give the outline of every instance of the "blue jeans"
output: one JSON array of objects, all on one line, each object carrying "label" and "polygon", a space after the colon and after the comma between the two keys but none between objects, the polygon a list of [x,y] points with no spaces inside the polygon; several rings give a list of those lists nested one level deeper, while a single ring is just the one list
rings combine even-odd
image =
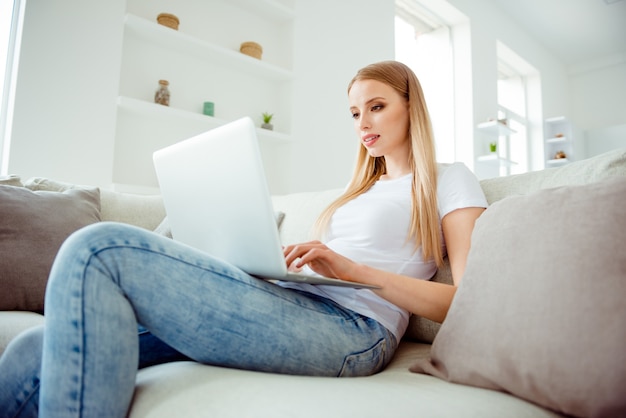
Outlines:
[{"label": "blue jeans", "polygon": [[0,361],[0,416],[18,417],[122,417],[126,415],[132,396],[138,367],[191,358],[201,363],[266,372],[322,376],[365,376],[381,371],[391,359],[397,345],[394,336],[377,322],[340,306],[332,301],[303,292],[287,289],[253,277],[227,263],[150,232],[123,224],[101,223],[77,231],[63,244],[51,271],[45,302],[46,327],[27,331],[11,343]]}]

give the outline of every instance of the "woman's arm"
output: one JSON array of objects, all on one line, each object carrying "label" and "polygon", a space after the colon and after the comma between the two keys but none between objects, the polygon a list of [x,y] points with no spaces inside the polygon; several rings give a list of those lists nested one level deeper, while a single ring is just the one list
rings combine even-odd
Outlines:
[{"label": "woman's arm", "polygon": [[298,268],[308,264],[314,271],[325,276],[376,285],[381,288],[373,291],[394,304],[415,314],[440,322],[444,320],[464,271],[470,246],[471,235],[475,221],[485,209],[482,208],[462,208],[448,214],[441,220],[454,282],[455,286],[423,280],[417,280],[410,277],[383,271],[354,262],[334,252],[318,241],[285,247],[285,255],[287,264]]},{"label": "woman's arm", "polygon": [[464,274],[468,255],[471,244],[471,237],[475,222],[485,209],[477,207],[472,207],[455,210],[451,212],[444,217],[442,221],[442,227],[447,249],[448,257],[455,286],[458,286]]}]

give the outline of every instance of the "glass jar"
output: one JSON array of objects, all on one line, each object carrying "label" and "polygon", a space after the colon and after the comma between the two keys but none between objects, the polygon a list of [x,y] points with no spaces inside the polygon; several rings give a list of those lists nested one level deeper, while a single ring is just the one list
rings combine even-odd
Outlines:
[{"label": "glass jar", "polygon": [[159,80],[159,87],[155,94],[155,100],[154,98],[155,103],[167,106],[169,106],[170,92],[168,88],[169,82],[166,80]]}]

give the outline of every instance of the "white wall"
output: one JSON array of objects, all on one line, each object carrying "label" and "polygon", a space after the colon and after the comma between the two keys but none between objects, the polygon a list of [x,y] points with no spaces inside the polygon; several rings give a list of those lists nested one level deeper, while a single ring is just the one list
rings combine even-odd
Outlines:
[{"label": "white wall", "polygon": [[626,85],[626,56],[604,66],[584,71],[573,72],[571,79],[572,115],[582,143],[580,147],[587,158],[617,148],[626,148]]},{"label": "white wall", "polygon": [[293,112],[294,117],[293,134],[295,141],[291,172],[291,190],[316,190],[345,186],[351,175],[355,159],[358,141],[348,109],[347,85],[358,69],[370,63],[394,58],[394,27],[395,7],[393,1],[364,0],[298,0],[296,4],[296,22],[294,26],[294,71],[296,78],[294,85],[295,104]]},{"label": "white wall", "polygon": [[[469,30],[471,54],[471,107],[457,108],[457,118],[462,116],[464,124],[457,127],[457,147],[463,152],[458,158],[471,166],[469,159],[482,153],[481,148],[484,142],[480,135],[474,135],[474,127],[479,123],[497,116],[497,42],[501,42],[540,72],[540,79],[532,78],[533,86],[541,85],[541,98],[534,98],[539,101],[545,117],[570,115],[568,74],[565,67],[546,49],[521,27],[498,8],[496,4],[490,0],[449,0],[448,2],[469,18]],[[536,126],[530,126],[534,137],[530,165],[530,169],[540,169],[543,154],[542,143],[542,121],[534,114],[529,115]],[[464,133],[472,145],[465,142],[459,144]],[[468,86],[461,85],[466,91]],[[471,148],[472,154],[468,155]]]},{"label": "white wall", "polygon": [[[126,0],[112,0],[94,3],[75,0],[31,1],[27,2],[22,50],[17,86],[14,123],[8,171],[24,177],[43,176],[65,181],[109,187],[113,182],[113,166],[116,118],[116,101],[118,95],[124,15],[126,11]],[[276,147],[276,154],[284,155],[286,169],[277,187],[282,192],[340,187],[346,183],[352,170],[357,142],[348,111],[346,86],[358,68],[375,61],[393,58],[394,1],[369,0],[317,1],[295,0],[293,68],[294,72],[292,133],[295,143],[290,147]]]},{"label": "white wall", "polygon": [[[620,147],[626,147],[626,79],[626,58],[623,54],[579,66],[574,70],[567,68],[531,34],[526,32],[500,10],[492,0],[448,0],[451,4],[469,17],[471,32],[473,116],[474,124],[483,121],[488,117],[493,117],[497,104],[494,70],[496,51],[495,41],[499,40],[539,71],[537,77],[533,76],[531,81],[534,86],[541,85],[541,113],[544,119],[560,116],[564,116],[574,124],[576,135],[576,159],[584,159]],[[542,138],[543,127],[535,109],[530,109],[530,117],[534,124],[531,128],[536,142]],[[535,144],[532,156],[531,169],[543,168],[537,163],[543,158],[539,144]],[[460,137],[457,128],[457,149],[464,149],[467,154],[467,144],[458,144]],[[468,129],[467,123],[460,129]]]},{"label": "white wall", "polygon": [[59,180],[81,182],[85,184],[108,185],[111,177],[115,120],[115,108],[120,63],[124,2],[120,0],[111,0],[104,2],[84,2],[76,0],[59,0],[49,1],[33,0],[26,3],[21,52],[17,77],[16,94],[8,171],[26,178],[33,176],[48,176]]},{"label": "white wall", "polygon": [[[90,3],[73,0],[32,0],[27,3],[16,95],[15,114],[8,172],[27,177],[40,176],[107,187],[112,183],[116,108],[119,79],[125,0]],[[395,9],[394,1],[364,0],[295,0],[293,68],[295,76],[293,91],[293,146],[279,151],[287,160],[281,187],[284,192],[315,190],[344,186],[352,171],[357,141],[347,109],[346,85],[358,68],[375,61],[394,58],[393,30]],[[452,33],[453,38],[470,35],[465,51],[455,51],[457,62],[465,63],[465,74],[456,74],[457,92],[463,90],[463,96],[456,106],[456,157],[472,166],[475,146],[474,129],[476,124],[494,116],[497,110],[496,69],[496,41],[500,40],[540,71],[543,116],[566,116],[584,130],[626,125],[623,99],[626,95],[625,64],[570,76],[562,65],[532,37],[501,12],[491,0],[448,0],[471,21]]]}]

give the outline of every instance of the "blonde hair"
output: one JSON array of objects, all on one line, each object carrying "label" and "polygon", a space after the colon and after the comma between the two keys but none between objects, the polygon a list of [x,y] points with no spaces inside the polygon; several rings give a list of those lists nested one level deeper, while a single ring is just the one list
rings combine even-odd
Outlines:
[{"label": "blonde hair", "polygon": [[[415,250],[421,245],[424,260],[433,259],[439,267],[443,261],[437,201],[437,168],[434,141],[430,119],[420,83],[411,69],[398,61],[384,61],[369,65],[359,70],[348,86],[348,93],[357,80],[376,80],[384,83],[395,89],[408,102],[409,120],[409,130],[408,134],[410,142],[409,160],[413,176],[412,185],[412,214],[407,240],[415,239]],[[358,152],[356,165],[350,182],[344,193],[323,211],[317,221],[315,231],[319,237],[327,230],[332,216],[338,208],[367,191],[386,172],[385,157],[371,157],[362,145]]]}]

